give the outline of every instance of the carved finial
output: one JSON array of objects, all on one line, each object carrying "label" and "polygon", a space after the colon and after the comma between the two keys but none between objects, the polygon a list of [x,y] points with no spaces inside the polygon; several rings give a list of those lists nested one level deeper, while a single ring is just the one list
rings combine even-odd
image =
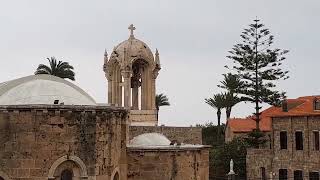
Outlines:
[{"label": "carved finial", "polygon": [[105,48],[104,56],[107,57],[108,55],[107,50]]},{"label": "carved finial", "polygon": [[156,49],[155,58],[155,62],[158,68],[161,69],[160,61],[158,49]]},{"label": "carved finial", "polygon": [[104,57],[104,65],[106,65],[108,60],[108,54],[105,48]]},{"label": "carved finial", "polygon": [[134,33],[133,33],[136,28],[135,28],[133,24],[131,24],[128,28],[130,31],[130,38],[134,38]]}]

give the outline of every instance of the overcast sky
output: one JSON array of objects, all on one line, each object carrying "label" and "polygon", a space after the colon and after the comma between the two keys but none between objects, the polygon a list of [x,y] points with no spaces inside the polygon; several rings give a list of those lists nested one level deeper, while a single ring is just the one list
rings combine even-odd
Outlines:
[{"label": "overcast sky", "polygon": [[[100,0],[0,0],[0,82],[33,74],[38,64],[47,62],[46,58],[53,56],[60,60],[67,61],[75,67],[76,77],[76,84],[88,92],[98,102],[107,102],[107,83],[102,69],[104,49],[111,53],[114,46],[129,37],[128,25],[132,23],[136,26],[135,37],[146,42],[153,51],[158,47],[162,66],[157,82],[157,93],[163,92],[168,96],[172,106],[161,108],[160,123],[168,125],[185,126],[212,121],[216,123],[215,110],[203,102],[205,98],[221,91],[216,86],[222,78],[222,74],[227,72],[223,65],[231,62],[226,57],[234,44],[240,42],[240,33],[257,15],[270,30],[275,37],[274,47],[290,50],[284,68],[290,71],[290,79],[280,82],[279,88],[285,90],[290,99],[302,96],[319,94],[320,83],[316,81],[319,75],[320,13],[320,0],[314,0],[232,0],[118,0],[112,1]],[[240,117],[249,115],[254,111],[251,104],[241,104],[236,106],[232,116]]]}]

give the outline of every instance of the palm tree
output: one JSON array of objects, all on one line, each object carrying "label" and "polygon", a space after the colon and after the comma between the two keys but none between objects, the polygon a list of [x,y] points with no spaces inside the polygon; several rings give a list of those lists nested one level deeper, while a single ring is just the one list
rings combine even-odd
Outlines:
[{"label": "palm tree", "polygon": [[226,110],[226,120],[228,120],[229,119],[231,115],[232,107],[236,105],[237,103],[241,102],[241,99],[237,97],[237,96],[230,93],[231,92],[228,92],[224,93],[224,103],[223,103]]},{"label": "palm tree", "polygon": [[235,95],[235,94],[241,91],[244,85],[244,83],[240,80],[239,76],[234,74],[229,73],[227,74],[223,74],[224,78],[224,80],[219,82],[222,84],[217,86],[219,87],[227,90],[228,92],[224,94],[224,98],[225,102],[223,103],[225,104],[224,106],[226,109],[226,119],[229,119],[231,115],[232,108],[238,103],[242,101],[243,100]]},{"label": "palm tree", "polygon": [[220,85],[217,86],[219,87],[228,90],[231,94],[238,93],[244,87],[244,83],[241,80],[238,75],[229,73],[227,74],[223,74],[224,78],[224,80],[219,82],[222,84]]},{"label": "palm tree", "polygon": [[206,103],[217,110],[217,116],[218,122],[218,126],[220,126],[221,122],[221,111],[225,106],[225,99],[224,94],[220,93],[219,94],[215,94],[212,98],[206,98],[205,101]]},{"label": "palm tree", "polygon": [[56,76],[61,78],[66,79],[66,78],[74,81],[75,79],[75,74],[73,71],[74,68],[68,62],[58,61],[58,64],[55,57],[50,57],[52,58],[47,58],[47,59],[49,62],[50,67],[47,67],[49,66],[43,64],[39,64],[39,65],[36,71],[35,70],[35,75],[42,74],[47,74]]},{"label": "palm tree", "polygon": [[159,115],[159,110],[161,106],[169,106],[170,104],[167,96],[162,93],[161,94],[157,94],[155,98],[155,102],[157,113],[157,122],[158,120],[158,115],[159,117],[158,113]]}]

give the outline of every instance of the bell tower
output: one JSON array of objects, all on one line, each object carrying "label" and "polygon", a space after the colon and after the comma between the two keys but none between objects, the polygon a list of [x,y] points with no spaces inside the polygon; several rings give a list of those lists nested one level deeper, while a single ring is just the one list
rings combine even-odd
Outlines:
[{"label": "bell tower", "polygon": [[144,125],[153,126],[158,124],[156,116],[155,95],[156,97],[156,79],[161,68],[159,54],[157,48],[154,55],[148,46],[142,41],[135,38],[134,33],[135,28],[132,23],[128,28],[130,31],[130,35],[128,39],[115,46],[109,58],[106,50],[104,54],[104,68],[105,75],[108,81],[108,103],[114,105],[123,106],[130,109],[130,115],[131,125]]}]

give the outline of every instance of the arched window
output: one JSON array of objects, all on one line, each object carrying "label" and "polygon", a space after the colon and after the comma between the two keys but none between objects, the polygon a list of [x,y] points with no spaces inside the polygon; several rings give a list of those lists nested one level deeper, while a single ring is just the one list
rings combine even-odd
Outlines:
[{"label": "arched window", "polygon": [[72,180],[73,175],[72,171],[71,171],[67,169],[65,170],[63,170],[61,174],[61,180]]},{"label": "arched window", "polygon": [[119,180],[120,179],[119,176],[118,171],[114,176],[113,180]]}]

